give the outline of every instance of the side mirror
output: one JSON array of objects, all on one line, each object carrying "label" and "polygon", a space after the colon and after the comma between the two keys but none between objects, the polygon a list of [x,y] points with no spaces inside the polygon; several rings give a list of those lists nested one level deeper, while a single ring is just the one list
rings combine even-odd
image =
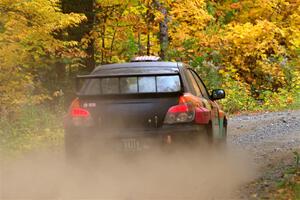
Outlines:
[{"label": "side mirror", "polygon": [[212,91],[211,98],[213,100],[217,100],[225,98],[225,91],[222,89],[216,89]]}]

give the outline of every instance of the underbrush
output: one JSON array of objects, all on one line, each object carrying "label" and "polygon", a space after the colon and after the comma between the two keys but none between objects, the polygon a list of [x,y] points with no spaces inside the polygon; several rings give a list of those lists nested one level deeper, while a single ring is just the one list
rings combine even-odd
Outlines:
[{"label": "underbrush", "polygon": [[261,91],[259,97],[255,98],[251,95],[251,92],[248,85],[242,82],[234,80],[229,77],[227,77],[222,86],[225,90],[226,94],[226,98],[220,101],[223,106],[225,111],[230,114],[242,112],[251,112],[274,111],[291,110],[296,109],[300,109],[300,87],[299,80],[297,80],[297,84],[290,88],[279,88],[278,91]]},{"label": "underbrush", "polygon": [[293,165],[289,167],[285,170],[281,179],[277,181],[277,189],[274,193],[274,198],[277,199],[283,200],[287,199],[300,200],[300,155],[298,152],[294,152],[294,158],[295,162],[294,165]]},{"label": "underbrush", "polygon": [[44,148],[55,148],[61,146],[63,142],[63,136],[64,138],[62,123],[62,112],[52,110],[44,106],[26,106],[21,109],[18,113],[13,116],[5,118],[0,118],[0,155],[3,157],[8,157],[15,156],[36,150],[40,150]]},{"label": "underbrush", "polygon": [[[243,112],[252,112],[277,111],[295,109],[300,109],[300,74],[298,60],[296,59],[282,66],[285,75],[281,78],[282,84],[272,84],[273,79],[277,77],[270,78],[258,84],[258,80],[244,77],[238,69],[232,65],[229,65],[225,67],[220,67],[221,63],[217,63],[219,59],[211,55],[211,58],[205,57],[200,57],[194,58],[190,65],[193,66],[210,90],[220,88],[224,89],[227,97],[219,102],[227,113],[232,114]],[[209,59],[210,61],[205,61],[205,59]]]},{"label": "underbrush", "polygon": [[257,100],[250,96],[244,88],[239,85],[239,83],[235,83],[230,89],[225,90],[226,94],[226,98],[220,101],[224,109],[228,114],[232,114],[254,112],[260,112],[271,111],[269,112],[288,110],[295,110],[300,109],[300,89],[294,92],[290,92],[282,89],[277,92],[264,92],[261,99]]},{"label": "underbrush", "polygon": [[253,198],[248,199],[258,199],[295,200],[300,200],[300,152],[299,150],[294,152],[294,161],[292,158],[293,154],[286,154],[284,158],[276,161],[279,163],[274,166],[269,164],[268,170],[264,172],[264,175],[258,179],[254,181],[249,185],[251,189],[250,188],[251,193],[254,192],[254,194],[247,194]]}]

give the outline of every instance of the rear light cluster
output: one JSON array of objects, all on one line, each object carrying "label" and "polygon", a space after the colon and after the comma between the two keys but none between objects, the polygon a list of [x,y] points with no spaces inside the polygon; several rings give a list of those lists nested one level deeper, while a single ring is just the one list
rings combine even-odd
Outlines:
[{"label": "rear light cluster", "polygon": [[74,118],[78,117],[87,118],[91,115],[90,114],[87,110],[80,108],[75,108],[71,110],[71,116]]},{"label": "rear light cluster", "polygon": [[80,107],[80,102],[78,98],[76,98],[72,103],[70,107],[69,114],[70,114],[73,125],[78,126],[91,126],[93,121],[89,112],[89,111]]},{"label": "rear light cluster", "polygon": [[185,94],[179,98],[179,104],[171,107],[168,111],[165,117],[164,124],[171,124],[182,123],[195,122],[199,124],[205,124],[209,123],[210,117],[210,111],[204,107],[200,100],[196,97],[192,95],[187,93],[188,94]]},{"label": "rear light cluster", "polygon": [[191,105],[187,103],[183,103],[185,104],[181,104],[171,107],[168,111],[166,115],[164,123],[167,124],[182,123],[191,122],[193,121],[195,116],[195,112]]}]

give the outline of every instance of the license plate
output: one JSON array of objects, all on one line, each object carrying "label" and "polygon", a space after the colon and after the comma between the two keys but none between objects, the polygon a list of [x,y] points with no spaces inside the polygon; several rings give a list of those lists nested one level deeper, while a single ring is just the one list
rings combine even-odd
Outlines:
[{"label": "license plate", "polygon": [[125,150],[132,151],[136,151],[141,149],[141,145],[139,140],[132,138],[128,139],[122,139],[123,149]]}]

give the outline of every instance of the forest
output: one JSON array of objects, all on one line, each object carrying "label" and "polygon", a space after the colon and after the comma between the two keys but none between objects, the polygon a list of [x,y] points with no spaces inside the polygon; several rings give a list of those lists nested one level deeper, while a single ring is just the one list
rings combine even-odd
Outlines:
[{"label": "forest", "polygon": [[137,55],[158,55],[164,60],[185,62],[195,68],[210,89],[224,88],[228,97],[220,102],[228,113],[265,111],[300,108],[300,0],[294,0],[175,0],[13,0],[0,0],[0,96],[1,128],[0,134],[5,138],[13,138],[23,132],[20,142],[38,132],[51,133],[53,129],[61,131],[61,124],[56,122],[66,111],[74,95],[74,78],[79,74],[87,74],[100,64],[126,62]]},{"label": "forest", "polygon": [[230,112],[285,108],[299,102],[299,88],[300,78],[299,74],[300,30],[300,0],[225,0],[221,1],[205,0],[196,0],[192,1],[184,0],[115,0],[111,1],[103,0],[36,0],[32,1],[24,0],[0,0],[0,83],[0,109],[3,117],[9,117],[19,111],[24,105],[57,104],[59,100],[71,98],[73,92],[74,78],[77,74],[84,74],[93,70],[95,66],[107,63],[125,62],[137,55],[158,55],[164,60],[187,62],[194,67],[211,89],[221,87],[227,91],[227,100],[222,102],[226,110]]}]

